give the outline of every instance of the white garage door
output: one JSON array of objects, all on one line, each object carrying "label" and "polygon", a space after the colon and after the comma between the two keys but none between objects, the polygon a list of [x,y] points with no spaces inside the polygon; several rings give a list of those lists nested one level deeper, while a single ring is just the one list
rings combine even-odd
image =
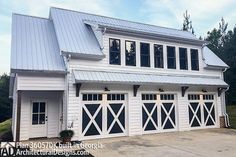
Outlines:
[{"label": "white garage door", "polygon": [[142,125],[143,133],[152,133],[176,130],[177,126],[176,121],[176,102],[175,95],[173,94],[142,94]]},{"label": "white garage door", "polygon": [[189,126],[192,127],[214,127],[216,124],[216,111],[214,94],[189,94],[188,97],[189,102],[188,106],[189,118]]},{"label": "white garage door", "polygon": [[126,112],[126,95],[124,94],[120,94],[114,93],[116,94],[83,94],[82,101],[82,131],[81,136],[82,134],[82,139],[98,138],[111,137],[118,136],[122,136],[126,135],[127,131],[126,130],[126,124],[127,126],[126,117],[127,113]]}]

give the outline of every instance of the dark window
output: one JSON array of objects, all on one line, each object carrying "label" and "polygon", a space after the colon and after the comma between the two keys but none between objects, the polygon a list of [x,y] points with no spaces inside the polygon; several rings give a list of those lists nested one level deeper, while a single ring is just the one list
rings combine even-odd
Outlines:
[{"label": "dark window", "polygon": [[188,68],[188,64],[187,53],[187,49],[185,48],[179,48],[179,55],[180,69],[187,70]]},{"label": "dark window", "polygon": [[124,100],[125,98],[124,94],[107,94],[107,100]]},{"label": "dark window", "polygon": [[98,101],[102,100],[102,94],[83,94],[83,101]]},{"label": "dark window", "polygon": [[162,45],[158,45],[154,44],[154,63],[156,68],[163,68],[163,64],[164,66],[163,61],[163,46]]},{"label": "dark window", "polygon": [[150,67],[150,45],[147,43],[140,43],[140,54],[141,66],[144,67]]},{"label": "dark window", "polygon": [[109,53],[110,57],[110,64],[120,65],[121,64],[121,60],[120,57],[121,59],[120,50],[120,40],[118,39],[110,39],[110,44],[109,42],[110,46],[110,55]]},{"label": "dark window", "polygon": [[167,46],[167,65],[168,69],[176,69],[176,58],[175,47]]},{"label": "dark window", "polygon": [[198,50],[194,49],[191,49],[191,69],[194,70],[199,70],[199,63]]},{"label": "dark window", "polygon": [[136,46],[134,41],[125,41],[125,47],[126,51],[125,49],[126,55],[126,65],[132,66],[136,66],[136,49],[135,45]]}]

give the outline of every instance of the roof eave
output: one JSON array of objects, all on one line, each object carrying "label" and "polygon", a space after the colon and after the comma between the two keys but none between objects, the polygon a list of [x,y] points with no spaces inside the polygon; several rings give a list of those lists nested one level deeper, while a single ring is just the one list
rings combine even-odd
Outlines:
[{"label": "roof eave", "polygon": [[26,69],[11,69],[11,73],[39,73],[50,74],[48,73],[53,74],[60,74],[64,75],[68,73],[66,70],[40,70]]},{"label": "roof eave", "polygon": [[64,55],[69,55],[67,54],[71,55],[72,58],[81,59],[98,60],[101,60],[105,58],[105,54],[98,55],[96,54],[87,54],[83,53],[71,52],[62,51],[63,56]]},{"label": "roof eave", "polygon": [[189,44],[199,46],[201,46],[207,43],[206,41],[195,39],[190,39],[178,37],[171,36],[159,34],[150,33],[141,31],[137,31],[133,30],[125,29],[118,28],[105,26],[101,25],[98,26],[101,28],[106,28],[106,32],[108,33],[112,33],[124,35],[129,35],[138,37],[142,37],[147,38],[161,40],[172,42],[181,43]]},{"label": "roof eave", "polygon": [[221,70],[225,70],[226,68],[226,70],[230,68],[228,65],[224,66],[212,65],[206,64],[207,66],[203,68],[207,69],[211,69],[216,70],[220,69]]},{"label": "roof eave", "polygon": [[96,83],[105,84],[103,83],[107,84],[105,83],[116,84],[121,84],[132,85],[136,84],[143,85],[160,85],[158,84],[163,85],[172,85],[187,86],[194,86],[194,87],[198,86],[202,86],[217,87],[226,87],[230,86],[226,84],[227,85],[216,85],[218,84],[213,85],[199,84],[193,84],[183,83],[185,84],[177,83],[158,83],[142,82],[131,82],[115,81],[94,81],[90,80],[92,81],[86,80],[76,80],[75,78],[75,83]]}]

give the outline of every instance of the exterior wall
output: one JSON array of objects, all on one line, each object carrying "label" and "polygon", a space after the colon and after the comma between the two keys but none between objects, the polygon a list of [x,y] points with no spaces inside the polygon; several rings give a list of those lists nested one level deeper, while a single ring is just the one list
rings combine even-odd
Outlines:
[{"label": "exterior wall", "polygon": [[[158,93],[158,89],[164,87],[142,86],[139,89],[136,97],[133,96],[133,85],[125,85],[103,84],[93,84],[82,84],[79,97],[75,97],[75,88],[71,85],[70,92],[68,111],[69,125],[73,121],[74,124],[72,129],[77,133],[74,139],[81,139],[79,132],[81,133],[82,119],[80,119],[81,115],[82,93],[90,92],[93,93],[108,93],[104,91],[104,87],[107,87],[110,91],[110,93],[124,93],[128,95],[127,105],[128,109],[128,136],[138,135],[142,135],[142,107],[141,109],[142,104],[141,95],[143,93]],[[189,104],[188,98],[188,94],[191,93],[202,94],[201,90],[199,90],[203,88],[191,88],[186,92],[184,97],[182,97],[181,88],[177,86],[165,86],[165,93],[174,93],[177,97],[176,108],[177,106],[177,114],[176,121],[179,126],[177,129],[179,131],[184,131],[196,129],[189,126],[188,104]],[[219,114],[222,110],[218,107],[221,106],[221,102],[217,101],[221,98],[217,96],[216,88],[205,88],[209,93],[214,94],[216,99],[217,99],[216,104],[216,110],[218,113],[216,116],[216,124],[218,125],[212,127],[219,127]],[[203,127],[197,129],[203,129]]]},{"label": "exterior wall", "polygon": [[[90,70],[111,71],[116,71],[142,73],[162,74],[185,75],[195,75],[208,76],[221,77],[222,73],[222,71],[213,70],[205,69],[203,68],[206,66],[202,58],[201,47],[194,46],[190,45],[175,43],[165,42],[161,41],[130,37],[126,36],[110,34],[105,34],[103,37],[103,43],[104,47],[103,52],[106,56],[103,60],[97,61],[88,60],[72,59],[70,63],[71,68],[78,68],[81,70]],[[121,40],[121,65],[110,65],[109,62],[109,38],[116,38]],[[129,40],[136,41],[136,66],[126,66],[125,63],[125,40]],[[145,42],[150,43],[150,49],[151,67],[140,67],[140,42]],[[154,56],[153,48],[153,44],[163,44],[164,68],[154,68],[154,59],[152,59]],[[167,69],[167,61],[166,48],[167,44],[169,46],[175,46],[176,48],[176,69]],[[188,64],[189,70],[180,70],[179,68],[178,49],[179,47],[183,47],[187,48],[188,52]],[[199,53],[199,71],[192,71],[191,68],[190,50],[191,48],[196,49],[198,49]]]},{"label": "exterior wall", "polygon": [[60,91],[65,90],[65,77],[61,75],[57,75],[53,76],[49,75],[48,76],[44,75],[38,75],[20,74],[19,76],[18,74],[17,80],[18,84],[17,85],[17,90],[29,90],[33,91],[44,90],[53,90]]},{"label": "exterior wall", "polygon": [[47,91],[42,92],[24,91],[23,93],[22,91],[21,111],[20,130],[20,140],[28,140],[31,136],[32,135],[31,128],[31,102],[34,100],[38,100],[42,99],[47,101],[48,116],[48,120],[47,137],[58,137],[58,134],[61,128],[60,127],[60,120],[59,122],[60,117],[59,108],[62,102],[62,92],[45,92]]},{"label": "exterior wall", "polygon": [[[103,52],[106,57],[102,60],[97,61],[77,59],[70,59],[68,66],[69,71],[68,78],[69,86],[68,95],[67,118],[67,128],[73,129],[75,133],[74,139],[80,139],[81,125],[82,121],[79,117],[81,116],[81,93],[86,92],[95,92],[104,93],[104,87],[108,87],[112,92],[120,92],[128,94],[128,116],[129,114],[128,123],[128,134],[129,136],[142,134],[142,123],[141,92],[157,92],[159,88],[163,88],[166,93],[172,93],[176,94],[177,102],[177,123],[179,124],[179,128],[177,128],[179,131],[192,130],[189,125],[188,100],[188,93],[198,93],[202,94],[202,89],[206,89],[210,93],[214,93],[216,100],[216,108],[218,115],[216,115],[217,122],[217,126],[213,126],[218,128],[218,117],[223,114],[221,108],[222,104],[221,97],[217,97],[217,87],[190,87],[186,92],[184,97],[182,97],[181,88],[180,86],[163,86],[159,85],[155,86],[141,86],[139,89],[136,97],[133,96],[133,85],[103,84],[95,84],[97,83],[90,84],[82,83],[82,86],[80,90],[80,96],[76,98],[76,91],[72,69],[96,71],[102,71],[125,72],[160,74],[176,75],[184,75],[204,77],[215,77],[223,79],[222,76],[223,72],[221,71],[205,69],[204,67],[206,66],[202,58],[201,47],[199,47],[188,45],[150,40],[145,39],[128,37],[119,35],[106,34],[103,38],[103,45],[104,47]],[[151,61],[151,67],[140,67],[140,42],[146,42],[150,43],[150,56],[151,60],[154,57],[153,50],[153,44],[162,44],[164,48],[163,54],[164,58],[164,68],[154,68],[154,60]],[[121,39],[121,65],[109,65],[109,37],[114,38]],[[125,65],[125,40],[129,40],[136,41],[136,67],[128,66]],[[166,48],[167,45],[176,47],[176,69],[167,69],[167,65]],[[187,48],[188,58],[188,64],[189,70],[179,70],[178,47],[183,47]],[[198,49],[199,53],[199,71],[192,71],[191,69],[190,48]]]}]

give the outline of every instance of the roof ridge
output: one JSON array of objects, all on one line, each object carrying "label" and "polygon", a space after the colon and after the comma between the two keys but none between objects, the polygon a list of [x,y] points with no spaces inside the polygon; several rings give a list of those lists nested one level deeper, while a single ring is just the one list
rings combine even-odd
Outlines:
[{"label": "roof ridge", "polygon": [[50,22],[50,19],[49,18],[36,16],[29,15],[17,13],[12,13],[12,15],[23,16],[28,17],[41,19],[45,20],[49,20]]},{"label": "roof ridge", "polygon": [[104,18],[108,18],[118,20],[129,22],[139,24],[145,25],[149,26],[162,28],[167,29],[175,30],[176,31],[183,32],[187,33],[192,34],[191,32],[185,31],[179,29],[167,27],[155,25],[153,24],[144,23],[140,22],[127,20],[118,18],[112,17],[101,15],[96,14],[92,13],[83,12],[69,9],[57,7],[52,7],[51,6],[50,11],[52,8],[61,10],[70,11],[74,12],[79,13],[90,15],[104,17]]}]

